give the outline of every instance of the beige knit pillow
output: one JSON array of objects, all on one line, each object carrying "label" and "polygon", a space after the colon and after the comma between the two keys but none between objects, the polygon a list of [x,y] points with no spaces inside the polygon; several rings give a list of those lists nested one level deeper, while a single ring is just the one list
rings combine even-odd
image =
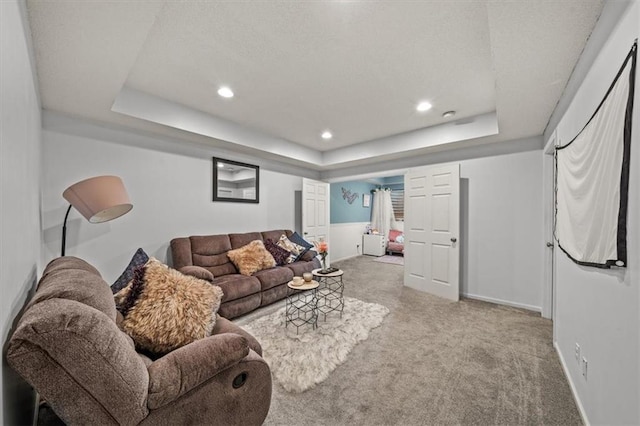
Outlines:
[{"label": "beige knit pillow", "polygon": [[123,315],[121,328],[132,337],[138,348],[157,354],[164,354],[199,339],[209,336],[215,324],[216,316],[223,294],[221,288],[201,279],[185,275],[152,258],[145,266],[136,270],[130,284],[114,296],[118,308]]},{"label": "beige knit pillow", "polygon": [[276,267],[276,262],[272,255],[265,248],[264,243],[260,240],[255,240],[242,247],[237,249],[228,251],[227,255],[237,268],[240,273],[241,274],[249,276],[258,271],[265,269]]}]

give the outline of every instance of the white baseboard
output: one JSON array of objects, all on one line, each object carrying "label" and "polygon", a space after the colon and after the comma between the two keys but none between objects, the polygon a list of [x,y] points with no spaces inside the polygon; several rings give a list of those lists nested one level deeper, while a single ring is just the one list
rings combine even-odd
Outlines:
[{"label": "white baseboard", "polygon": [[467,293],[462,293],[462,296],[469,298],[497,304],[520,308],[540,313],[542,311],[541,307],[525,304],[514,302],[488,297]]},{"label": "white baseboard", "polygon": [[566,363],[562,353],[556,341],[554,341],[553,345],[557,353],[562,367],[566,378],[570,386],[573,397],[578,409],[583,422],[587,426],[591,426],[587,416],[583,406],[579,397],[575,386],[573,382]]}]

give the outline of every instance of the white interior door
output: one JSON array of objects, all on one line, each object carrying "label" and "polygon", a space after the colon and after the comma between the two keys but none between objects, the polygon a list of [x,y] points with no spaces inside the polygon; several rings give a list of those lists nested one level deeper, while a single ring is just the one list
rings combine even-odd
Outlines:
[{"label": "white interior door", "polygon": [[404,254],[405,260],[404,285],[455,301],[459,301],[459,227],[460,181],[459,164],[418,168],[409,170],[405,176],[405,250]]},{"label": "white interior door", "polygon": [[[302,227],[303,237],[308,241],[326,241],[330,245],[329,238],[329,183],[303,178],[302,203]],[[329,254],[327,257],[327,264],[329,264],[331,250],[329,245]]]}]

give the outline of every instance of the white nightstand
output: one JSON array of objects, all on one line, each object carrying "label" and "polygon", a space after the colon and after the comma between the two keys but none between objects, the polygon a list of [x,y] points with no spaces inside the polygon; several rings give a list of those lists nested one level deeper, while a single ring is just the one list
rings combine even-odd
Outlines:
[{"label": "white nightstand", "polygon": [[382,256],[386,253],[386,239],[384,235],[363,234],[363,255]]}]

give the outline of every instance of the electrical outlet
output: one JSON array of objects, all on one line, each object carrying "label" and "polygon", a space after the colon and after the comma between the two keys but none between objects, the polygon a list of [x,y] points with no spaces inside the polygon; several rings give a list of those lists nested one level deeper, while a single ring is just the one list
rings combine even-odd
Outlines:
[{"label": "electrical outlet", "polygon": [[575,343],[575,358],[578,364],[579,366],[580,364],[580,345],[577,343]]},{"label": "electrical outlet", "polygon": [[588,362],[586,358],[584,357],[582,357],[582,374],[586,381],[587,377],[588,367]]}]

